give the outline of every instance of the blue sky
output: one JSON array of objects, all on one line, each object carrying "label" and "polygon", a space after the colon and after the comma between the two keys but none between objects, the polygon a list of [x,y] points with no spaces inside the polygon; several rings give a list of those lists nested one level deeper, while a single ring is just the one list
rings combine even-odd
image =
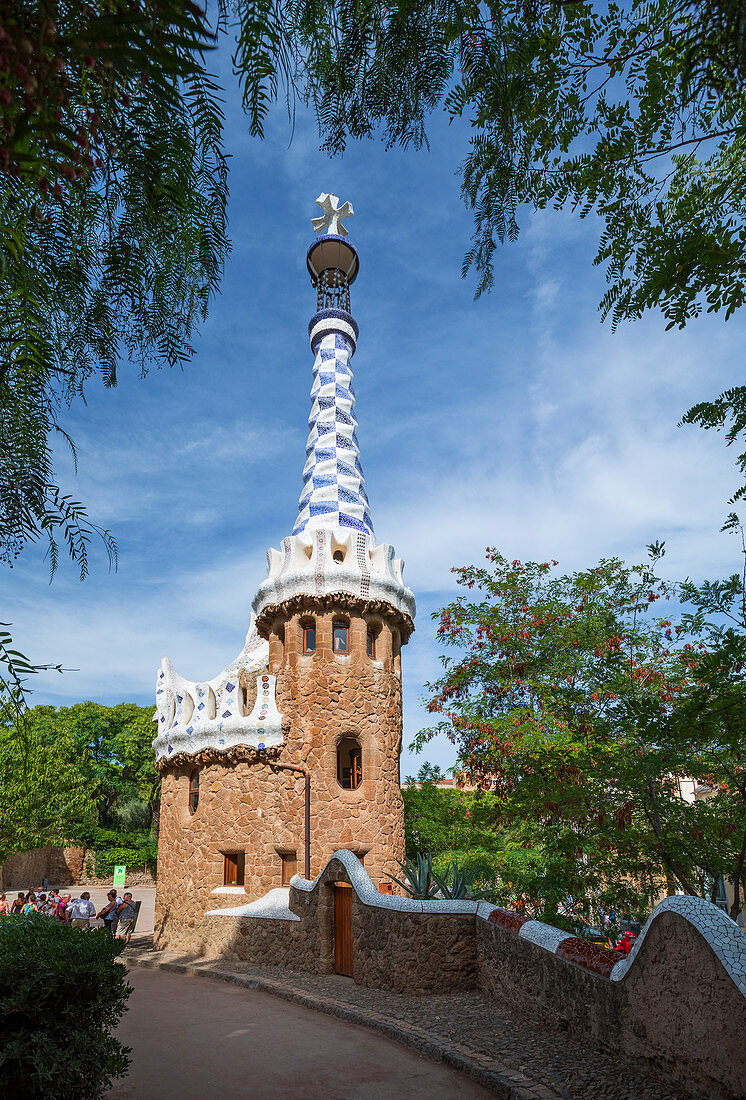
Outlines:
[{"label": "blue sky", "polygon": [[[61,662],[73,671],[38,676],[33,701],[64,705],[80,700],[152,702],[155,671],[165,654],[187,678],[208,679],[225,666],[241,648],[254,591],[265,575],[265,552],[293,530],[304,459],[312,365],[306,329],[316,303],[304,266],[316,196],[326,190],[352,202],[357,216],[347,224],[362,261],[351,304],[362,333],[353,363],[362,460],[377,538],[394,544],[418,601],[417,630],[404,653],[405,745],[428,719],[421,704],[424,682],[439,672],[432,613],[455,595],[451,566],[479,561],[490,544],[512,557],[558,558],[564,572],[613,554],[640,561],[648,541],[666,539],[666,576],[715,576],[738,567],[736,540],[718,531],[739,476],[720,436],[675,425],[690,404],[743,381],[744,318],[703,317],[679,334],[654,315],[612,333],[596,311],[606,283],[592,263],[599,224],[556,213],[523,214],[519,242],[498,250],[494,293],[474,302],[474,282],[459,275],[472,221],[460,198],[457,166],[464,153],[465,130],[433,119],[430,151],[386,151],[380,140],[352,146],[340,161],[321,154],[312,118],[299,109],[292,143],[286,114],[274,111],[263,143],[250,138],[233,86],[227,97],[227,146],[232,154],[230,224],[233,245],[220,294],[197,340],[197,354],[183,371],[155,371],[142,381],[125,368],[115,392],[91,384],[86,401],[72,406],[65,425],[79,446],[79,476],[61,452],[60,481],[120,543],[120,568],[111,576],[99,551],[84,585],[65,562],[51,586],[40,554],[30,553],[2,578],[5,620],[13,620],[16,643],[37,661]],[[454,754],[447,742],[434,742],[421,758],[404,751],[402,774],[413,773],[425,758],[449,766]]]}]

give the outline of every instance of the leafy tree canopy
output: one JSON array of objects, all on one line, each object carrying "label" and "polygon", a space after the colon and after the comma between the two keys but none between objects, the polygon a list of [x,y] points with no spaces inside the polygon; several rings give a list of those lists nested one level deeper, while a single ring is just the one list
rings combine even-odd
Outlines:
[{"label": "leafy tree canopy", "polygon": [[60,540],[86,576],[91,533],[101,533],[112,561],[116,554],[112,539],[89,522],[84,507],[57,487],[53,465],[54,440],[62,438],[75,448],[60,423],[60,411],[95,371],[108,387],[115,385],[122,357],[144,371],[150,362],[175,365],[190,355],[189,337],[218,285],[226,252],[227,165],[222,146],[222,117],[217,86],[205,70],[204,53],[214,38],[197,5],[168,0],[5,0],[0,3],[0,292],[0,452],[0,560],[10,564],[29,541],[48,539],[51,569],[55,570]]},{"label": "leafy tree canopy", "polygon": [[0,717],[0,864],[10,853],[47,845],[78,841],[102,849],[140,848],[137,862],[152,861],[153,854],[148,835],[157,823],[160,800],[160,778],[154,767],[152,709],[125,702],[110,708],[90,701],[59,708],[41,705],[28,710],[10,705],[7,695]]},{"label": "leafy tree canopy", "polygon": [[[128,702],[109,707],[89,701],[67,707],[37,706],[27,711],[26,720],[29,727],[45,743],[52,744],[60,740],[66,745],[71,766],[75,768],[91,797],[92,820],[102,825],[131,824],[149,827],[159,804],[160,778],[156,770],[152,749],[154,730],[151,707],[142,707]],[[150,808],[149,821],[134,820],[138,815],[132,804],[143,803]]]},{"label": "leafy tree canopy", "polygon": [[[602,229],[596,263],[605,264],[609,288],[600,305],[615,322],[659,308],[670,325],[683,326],[703,309],[725,311],[726,318],[743,303],[746,277],[742,259],[745,244],[744,97],[746,43],[739,0],[632,0],[631,4],[496,0],[419,0],[296,0],[274,6],[275,29],[266,40],[268,58],[278,57],[316,111],[324,149],[341,153],[348,140],[382,133],[389,145],[419,146],[426,142],[426,120],[435,108],[468,122],[472,131],[461,164],[464,197],[475,215],[474,241],[463,266],[478,271],[478,294],[492,286],[495,245],[517,237],[519,206],[564,208],[601,217]],[[238,57],[238,68],[250,88],[256,87]]]},{"label": "leafy tree canopy", "polygon": [[75,744],[63,729],[56,737],[50,738],[32,722],[28,721],[28,712],[19,719],[14,707],[9,710],[7,704],[0,709],[0,864],[11,854],[52,843],[63,844],[70,839],[70,822],[82,820],[94,810],[93,790],[77,765]]},{"label": "leafy tree canopy", "polygon": [[[422,748],[436,732],[444,732],[458,748],[458,762],[464,776],[497,796],[498,816],[506,827],[518,827],[529,850],[541,846],[548,882],[535,884],[551,915],[561,896],[600,893],[618,904],[639,886],[641,901],[653,899],[665,879],[691,893],[708,893],[720,874],[740,883],[746,842],[746,782],[742,741],[746,639],[742,612],[743,576],[718,585],[682,585],[681,596],[696,607],[675,625],[672,618],[655,614],[655,603],[674,594],[647,566],[630,568],[614,558],[574,575],[554,576],[552,563],[509,562],[496,551],[488,551],[489,567],[456,569],[459,583],[479,596],[475,602],[464,595],[437,614],[439,637],[456,655],[443,657],[444,674],[430,688],[429,710],[440,717],[439,724],[418,734],[414,747]],[[709,797],[695,802],[682,798],[681,780],[693,780]],[[738,622],[721,621],[726,606]],[[651,548],[654,558],[663,552],[658,544]]]}]

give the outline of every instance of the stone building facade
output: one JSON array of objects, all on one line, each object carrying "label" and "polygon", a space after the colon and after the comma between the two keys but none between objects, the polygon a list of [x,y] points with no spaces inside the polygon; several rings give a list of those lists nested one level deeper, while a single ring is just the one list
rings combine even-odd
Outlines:
[{"label": "stone building facade", "polygon": [[158,733],[153,747],[163,778],[156,905],[156,943],[164,946],[191,938],[206,912],[229,899],[239,905],[287,885],[297,871],[315,877],[338,848],[354,851],[382,891],[391,890],[390,876],[405,853],[399,766],[402,736],[401,650],[414,628],[415,599],[402,580],[403,565],[389,545],[375,540],[359,453],[351,364],[359,332],[350,311],[349,288],[358,273],[358,258],[339,219],[352,213],[348,203],[340,209],[334,196],[320,196],[321,228],[308,253],[308,269],[317,292],[317,310],[308,327],[314,361],[308,443],[298,515],[292,534],[268,552],[268,573],[253,602],[254,614],[242,653],[226,670],[207,682],[186,681],[164,658],[156,686]]}]

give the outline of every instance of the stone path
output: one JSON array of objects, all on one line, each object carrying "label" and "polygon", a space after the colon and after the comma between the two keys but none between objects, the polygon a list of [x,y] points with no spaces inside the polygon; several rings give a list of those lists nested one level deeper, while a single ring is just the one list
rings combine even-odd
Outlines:
[{"label": "stone path", "polygon": [[411,997],[357,986],[351,980],[334,975],[320,976],[288,971],[277,967],[256,967],[225,959],[196,961],[156,952],[144,937],[125,957],[131,964],[203,976],[270,993],[290,1001],[375,1030],[431,1058],[456,1068],[504,1100],[689,1100],[696,1095],[658,1074],[644,1071],[616,1056],[605,1054],[545,1026],[511,1008],[474,992]]}]

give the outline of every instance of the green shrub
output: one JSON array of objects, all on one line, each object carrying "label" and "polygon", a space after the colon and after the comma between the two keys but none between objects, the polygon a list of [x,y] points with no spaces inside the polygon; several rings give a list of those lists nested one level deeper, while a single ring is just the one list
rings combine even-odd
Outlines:
[{"label": "green shrub", "polygon": [[136,847],[124,846],[119,846],[96,850],[96,858],[95,871],[97,877],[110,877],[113,873],[114,865],[123,864],[130,868],[143,867],[155,873],[157,858],[157,843],[148,839],[140,842]]},{"label": "green shrub", "polygon": [[125,1011],[130,991],[125,980],[126,968],[115,960],[123,945],[103,930],[84,931],[61,924],[37,913],[26,916],[0,917],[0,1096],[21,1095],[32,1100],[94,1100],[105,1095],[113,1078],[125,1076],[129,1065],[128,1051],[110,1034]]}]

